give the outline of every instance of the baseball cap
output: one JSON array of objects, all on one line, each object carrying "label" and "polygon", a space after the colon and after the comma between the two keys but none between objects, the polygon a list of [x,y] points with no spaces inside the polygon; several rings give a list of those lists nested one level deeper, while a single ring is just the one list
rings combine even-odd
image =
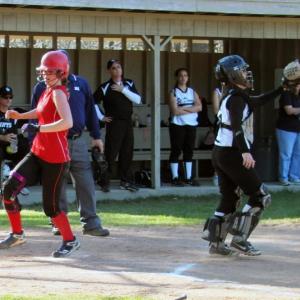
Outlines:
[{"label": "baseball cap", "polygon": [[109,70],[112,66],[115,62],[116,63],[121,64],[119,60],[114,59],[110,59],[107,63],[107,70]]},{"label": "baseball cap", "polygon": [[13,91],[11,87],[9,86],[5,85],[1,87],[0,90],[0,97],[4,97],[9,95],[9,96],[13,97]]}]

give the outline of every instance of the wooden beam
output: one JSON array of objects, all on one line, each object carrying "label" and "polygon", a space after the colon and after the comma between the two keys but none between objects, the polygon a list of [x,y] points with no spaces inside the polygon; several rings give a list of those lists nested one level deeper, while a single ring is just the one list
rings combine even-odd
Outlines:
[{"label": "wooden beam", "polygon": [[160,152],[160,118],[161,120],[160,113],[160,94],[161,90],[160,85],[160,51],[161,47],[160,42],[160,36],[155,34],[154,39],[153,63],[154,67],[153,77],[154,83],[153,88],[154,86],[154,98],[151,104],[151,115],[152,119],[151,136],[151,160],[152,182],[152,187],[155,189],[159,189],[161,185],[160,175],[161,171]]}]

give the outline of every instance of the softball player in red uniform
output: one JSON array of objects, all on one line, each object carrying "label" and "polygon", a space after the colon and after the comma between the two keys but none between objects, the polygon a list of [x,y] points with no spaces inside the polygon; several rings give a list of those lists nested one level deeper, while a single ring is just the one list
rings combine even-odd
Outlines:
[{"label": "softball player in red uniform", "polygon": [[57,250],[53,252],[53,257],[63,257],[69,255],[80,247],[80,243],[73,234],[67,216],[59,209],[59,196],[61,192],[63,177],[68,165],[70,159],[67,140],[67,130],[72,127],[73,122],[68,101],[67,91],[63,83],[66,79],[68,71],[68,59],[66,55],[60,51],[49,51],[41,58],[41,63],[37,70],[40,76],[46,84],[47,88],[41,96],[36,109],[21,114],[13,110],[9,110],[6,114],[6,118],[19,119],[38,119],[38,125],[32,124],[25,124],[22,129],[31,133],[36,133],[30,153],[17,165],[11,173],[8,179],[4,184],[3,196],[3,200],[11,225],[12,231],[7,238],[0,242],[0,249],[7,248],[21,244],[25,242],[24,232],[21,223],[21,218],[20,213],[21,207],[17,200],[16,196],[24,186],[33,184],[41,177],[43,192],[43,207],[46,215],[50,217],[55,225],[60,230],[63,240],[62,246]]}]

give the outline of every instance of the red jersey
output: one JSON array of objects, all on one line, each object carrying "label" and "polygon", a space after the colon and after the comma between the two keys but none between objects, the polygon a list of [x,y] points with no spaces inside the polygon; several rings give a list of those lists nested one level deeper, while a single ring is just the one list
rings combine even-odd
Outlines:
[{"label": "red jersey", "polygon": [[[57,132],[38,132],[34,139],[31,151],[33,153],[41,159],[47,162],[52,163],[61,163],[65,162],[70,161],[70,157],[68,147],[67,136],[68,130]],[[40,126],[41,125],[52,123],[61,119],[59,115],[55,105],[53,101],[53,89],[61,89],[67,96],[67,91],[65,86],[57,86],[53,88],[47,88],[43,93],[39,99],[38,104],[36,109],[37,111],[38,122]]]}]

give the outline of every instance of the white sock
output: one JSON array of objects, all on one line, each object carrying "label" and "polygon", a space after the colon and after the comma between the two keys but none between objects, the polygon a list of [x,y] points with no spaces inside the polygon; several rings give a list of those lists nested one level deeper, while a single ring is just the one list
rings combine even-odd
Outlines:
[{"label": "white sock", "polygon": [[172,178],[172,179],[180,177],[178,175],[178,163],[170,163]]},{"label": "white sock", "polygon": [[252,207],[250,205],[246,204],[245,205],[242,210],[242,212],[248,212]]},{"label": "white sock", "polygon": [[225,213],[216,211],[215,210],[214,215],[220,217],[224,217],[225,215]]},{"label": "white sock", "polygon": [[186,180],[187,179],[191,179],[192,175],[192,162],[185,162]]}]

